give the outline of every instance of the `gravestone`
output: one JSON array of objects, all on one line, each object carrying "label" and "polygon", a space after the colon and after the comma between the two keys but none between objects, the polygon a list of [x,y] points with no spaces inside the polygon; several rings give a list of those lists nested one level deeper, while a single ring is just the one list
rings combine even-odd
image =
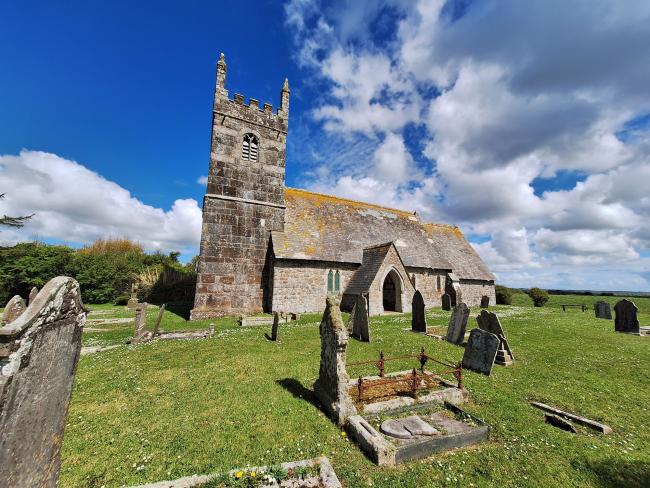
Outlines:
[{"label": "gravestone", "polygon": [[152,338],[155,338],[157,334],[158,335],[161,322],[166,308],[166,304],[163,304],[160,308],[157,316],[154,328],[152,335]]},{"label": "gravestone", "polygon": [[595,317],[601,319],[606,319],[611,320],[612,318],[611,312],[611,308],[609,303],[604,301],[599,301],[594,304]]},{"label": "gravestone", "polygon": [[271,335],[271,340],[273,341],[277,341],[278,332],[280,317],[278,312],[274,312],[273,317],[273,321]]},{"label": "gravestone", "polygon": [[72,278],[60,276],[49,281],[24,313],[10,324],[0,329],[0,362],[4,365],[0,370],[0,485],[4,487],[35,487],[52,488],[56,486],[61,464],[60,454],[67,412],[80,351],[83,326],[87,313],[83,306],[78,283]]},{"label": "gravestone", "polygon": [[20,295],[16,295],[10,299],[5,308],[2,315],[2,325],[10,324],[15,320],[25,311],[26,307],[25,302]]},{"label": "gravestone", "polygon": [[451,343],[458,345],[463,343],[468,320],[469,316],[470,310],[465,303],[462,303],[453,308],[448,327],[446,338],[445,340]]},{"label": "gravestone", "polygon": [[501,342],[495,363],[506,367],[514,363],[514,356],[508,342],[503,328],[496,314],[483,309],[476,319],[480,328],[498,336]]},{"label": "gravestone", "polygon": [[340,302],[336,296],[328,295],[326,301],[326,307],[320,325],[321,349],[319,376],[314,385],[315,396],[329,415],[341,426],[345,424],[346,420],[351,416],[356,414],[356,409],[348,392],[349,384],[349,377],[346,371],[345,362],[348,334],[341,317]]},{"label": "gravestone", "polygon": [[144,302],[137,304],[135,312],[135,319],[134,336],[131,342],[132,344],[136,344],[146,342],[149,338],[146,329],[146,315],[148,303]]},{"label": "gravestone", "polygon": [[357,295],[356,302],[353,308],[350,318],[351,324],[352,336],[364,342],[370,342],[369,322],[368,313],[366,306],[366,301],[362,294]]},{"label": "gravestone", "polygon": [[425,304],[422,295],[419,290],[416,290],[413,296],[412,303],[412,331],[416,332],[427,333],[427,326],[425,310]]},{"label": "gravestone", "polygon": [[639,334],[639,322],[637,316],[638,309],[634,303],[626,299],[623,299],[614,306],[615,316],[615,332],[622,332]]},{"label": "gravestone", "polygon": [[463,368],[469,369],[475,372],[484,374],[489,376],[500,346],[500,339],[496,335],[479,328],[475,328],[470,333],[469,339],[465,349],[462,361]]},{"label": "gravestone", "polygon": [[489,306],[489,300],[490,300],[489,296],[484,296],[486,295],[482,296],[480,306],[482,308],[488,308]]},{"label": "gravestone", "polygon": [[441,299],[442,301],[442,309],[447,311],[451,310],[451,297],[449,294],[445,293],[446,294],[443,294]]},{"label": "gravestone", "polygon": [[36,297],[39,291],[37,287],[33,287],[30,292],[28,300],[28,305],[32,303]]},{"label": "gravestone", "polygon": [[137,288],[135,283],[132,283],[131,290],[131,294],[127,304],[127,308],[134,309],[138,304],[137,293],[136,295]]}]

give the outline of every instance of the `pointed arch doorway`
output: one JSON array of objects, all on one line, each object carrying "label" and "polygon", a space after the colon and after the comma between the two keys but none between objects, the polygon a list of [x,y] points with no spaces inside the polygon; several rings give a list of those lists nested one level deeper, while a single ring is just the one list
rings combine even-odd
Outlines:
[{"label": "pointed arch doorway", "polygon": [[399,275],[395,269],[392,269],[385,277],[382,286],[382,294],[383,308],[384,312],[402,312],[402,282]]}]

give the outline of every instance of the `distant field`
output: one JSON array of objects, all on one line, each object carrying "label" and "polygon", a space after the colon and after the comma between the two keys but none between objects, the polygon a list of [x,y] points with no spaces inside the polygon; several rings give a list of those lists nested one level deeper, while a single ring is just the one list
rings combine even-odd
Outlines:
[{"label": "distant field", "polygon": [[[595,320],[593,310],[561,312],[560,303],[593,303],[601,297],[553,296],[545,308],[533,308],[526,295],[515,295],[515,305],[492,307],[500,315],[516,358],[515,367],[496,367],[490,378],[467,372],[465,381],[473,399],[465,408],[492,425],[491,441],[475,448],[458,450],[394,468],[376,468],[312,403],[311,389],[319,368],[319,315],[304,316],[298,323],[280,326],[281,343],[272,343],[263,338],[269,327],[239,328],[233,319],[189,323],[166,311],[163,324],[165,330],[203,328],[214,321],[218,332],[211,340],[153,343],[133,347],[127,346],[80,358],[63,446],[61,487],[115,487],[232,469],[239,466],[268,464],[328,455],[345,487],[513,486],[560,486],[565,487],[650,486],[650,339],[614,333],[613,321]],[[380,350],[391,356],[417,352],[421,346],[436,356],[458,362],[464,349],[403,330],[411,327],[408,314],[371,319],[372,344],[350,340],[347,361],[375,358]],[[604,437],[582,429],[576,436],[544,424],[542,413],[527,405],[534,398],[610,424],[616,433]],[[83,333],[84,344],[121,344],[133,333],[131,324],[114,326],[96,325],[111,332]],[[445,327],[450,313],[433,309],[428,312],[430,325]],[[650,299],[633,299],[640,309],[642,325],[650,325]],[[413,367],[411,360],[391,364],[390,371]],[[370,373],[370,369],[347,368],[351,376]],[[156,311],[153,307],[148,314],[148,327],[153,327]],[[114,316],[133,315],[120,306]]]}]

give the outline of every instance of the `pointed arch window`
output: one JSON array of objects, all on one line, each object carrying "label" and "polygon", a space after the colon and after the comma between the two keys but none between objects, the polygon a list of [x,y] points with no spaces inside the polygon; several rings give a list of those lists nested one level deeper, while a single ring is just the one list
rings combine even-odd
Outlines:
[{"label": "pointed arch window", "polygon": [[337,270],[335,274],[334,289],[335,292],[338,293],[340,292],[340,272]]},{"label": "pointed arch window", "polygon": [[437,277],[437,287],[438,291],[441,291],[442,287],[441,289],[441,278],[439,274]]},{"label": "pointed arch window", "polygon": [[331,269],[328,273],[327,282],[327,291],[330,293],[334,291],[334,274],[332,270]]},{"label": "pointed arch window", "polygon": [[249,133],[244,135],[242,147],[242,160],[250,161],[255,162],[258,160],[259,144],[258,139],[254,134]]}]

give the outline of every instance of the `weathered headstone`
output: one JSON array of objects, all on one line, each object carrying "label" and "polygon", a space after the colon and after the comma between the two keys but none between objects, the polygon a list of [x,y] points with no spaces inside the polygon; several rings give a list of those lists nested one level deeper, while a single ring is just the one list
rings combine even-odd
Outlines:
[{"label": "weathered headstone", "polygon": [[137,288],[135,283],[133,283],[132,282],[130,299],[128,300],[127,307],[131,309],[135,309],[138,304],[137,292]]},{"label": "weathered headstone", "polygon": [[351,325],[351,335],[360,340],[366,342],[370,342],[369,321],[365,298],[360,293],[356,298],[356,302],[354,306],[350,317]]},{"label": "weathered headstone", "polygon": [[135,319],[134,336],[130,343],[135,344],[146,342],[149,338],[146,329],[146,319],[147,307],[149,305],[145,302],[137,304],[135,312]]},{"label": "weathered headstone", "polygon": [[482,295],[480,306],[482,308],[488,308],[490,299],[489,296],[484,295],[483,297]]},{"label": "weathered headstone", "polygon": [[451,297],[449,294],[445,293],[446,294],[443,294],[441,298],[442,304],[442,309],[447,311],[451,310]]},{"label": "weathered headstone", "polygon": [[332,295],[328,295],[325,309],[320,326],[321,352],[319,376],[314,385],[315,395],[329,415],[340,425],[344,425],[347,419],[357,413],[348,391],[349,385],[349,377],[346,371],[345,362],[348,334],[341,317],[339,299]]},{"label": "weathered headstone", "polygon": [[446,340],[447,341],[454,344],[459,345],[463,343],[468,320],[469,316],[470,310],[465,303],[461,303],[453,308],[447,331]]},{"label": "weathered headstone", "polygon": [[273,317],[273,321],[271,335],[271,340],[273,341],[277,341],[280,317],[278,312],[274,312]]},{"label": "weathered headstone", "polygon": [[479,328],[498,336],[501,342],[495,363],[506,367],[513,364],[514,356],[507,340],[504,329],[500,323],[498,316],[494,313],[483,310],[476,318]]},{"label": "weathered headstone", "polygon": [[158,335],[161,322],[166,308],[166,304],[163,304],[159,309],[154,328],[152,335],[152,338],[155,338],[157,334]]},{"label": "weathered headstone", "polygon": [[626,299],[623,299],[614,306],[615,316],[615,332],[622,332],[639,334],[639,322],[637,316],[638,308],[633,302]]},{"label": "weathered headstone", "polygon": [[611,320],[612,318],[611,312],[611,308],[609,303],[604,301],[599,301],[594,304],[595,317],[601,319],[606,319]]},{"label": "weathered headstone", "polygon": [[83,325],[87,312],[83,307],[78,283],[70,277],[56,277],[47,283],[24,314],[10,324],[0,329],[0,385],[0,482],[3,487],[32,487],[55,488],[60,470],[60,451],[73,381],[80,352]]},{"label": "weathered headstone", "polygon": [[462,361],[463,368],[469,369],[478,373],[481,373],[489,376],[497,354],[500,344],[500,339],[496,335],[479,328],[475,328],[470,332],[470,336],[466,346]]},{"label": "weathered headstone", "polygon": [[32,303],[38,294],[39,291],[37,287],[32,287],[28,299],[28,305]]},{"label": "weathered headstone", "polygon": [[4,325],[12,323],[15,320],[25,311],[26,307],[25,302],[20,295],[16,295],[11,298],[5,307],[2,316],[2,324]]},{"label": "weathered headstone", "polygon": [[412,303],[412,331],[414,332],[427,333],[427,326],[425,310],[425,303],[421,293],[419,290],[416,290],[413,296]]}]

